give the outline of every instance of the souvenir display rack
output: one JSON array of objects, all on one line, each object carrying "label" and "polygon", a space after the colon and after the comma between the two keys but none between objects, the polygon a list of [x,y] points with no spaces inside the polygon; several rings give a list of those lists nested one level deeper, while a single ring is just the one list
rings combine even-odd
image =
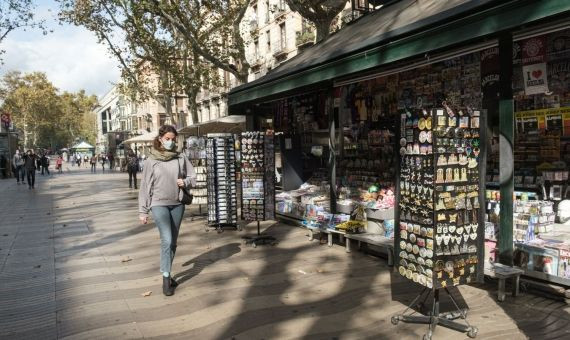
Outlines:
[{"label": "souvenir display rack", "polygon": [[239,229],[237,218],[237,206],[236,173],[234,137],[230,134],[220,133],[220,134],[207,134],[206,150],[208,209],[208,225],[214,227],[220,231],[225,227],[234,227]]},{"label": "souvenir display rack", "polygon": [[275,218],[275,157],[274,136],[272,131],[262,132],[255,131],[241,133],[241,158],[242,180],[242,205],[241,216],[243,220],[250,221],[257,221],[257,235],[253,237],[244,237],[247,243],[255,247],[259,244],[271,243],[275,242],[275,238],[268,235],[262,235],[260,229],[260,221],[270,220]]},{"label": "souvenir display rack", "polygon": [[192,204],[198,205],[198,215],[192,215],[191,220],[197,216],[207,216],[207,212],[202,212],[202,205],[207,205],[207,183],[206,150],[206,139],[202,137],[191,136],[186,141],[186,155],[193,166],[197,177],[196,180],[196,186],[193,186],[189,191],[193,196],[193,200]]},{"label": "souvenir display rack", "polygon": [[[480,135],[481,111],[468,108],[452,109],[443,102],[443,107],[432,110],[406,110],[401,116],[400,134],[400,155],[399,204],[397,216],[399,231],[395,236],[395,252],[397,256],[398,270],[401,275],[425,287],[418,299],[427,291],[433,293],[434,304],[431,316],[411,316],[402,314],[393,317],[392,322],[427,323],[431,325],[425,338],[430,338],[437,324],[463,332],[472,337],[476,336],[477,328],[469,325],[465,319],[466,325],[451,321],[439,316],[439,290],[444,289],[448,293],[448,287],[482,280],[484,225],[483,210],[480,203],[485,201],[481,188],[484,180],[479,176],[485,155],[481,153],[483,136]],[[460,310],[452,296],[451,297],[462,317],[466,318],[465,313]]]}]

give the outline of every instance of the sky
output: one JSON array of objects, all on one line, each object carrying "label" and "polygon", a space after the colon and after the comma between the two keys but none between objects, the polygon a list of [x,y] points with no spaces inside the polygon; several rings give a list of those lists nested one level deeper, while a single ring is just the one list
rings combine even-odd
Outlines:
[{"label": "sky", "polygon": [[20,30],[10,33],[0,47],[7,51],[2,57],[5,65],[0,65],[0,77],[9,71],[16,70],[23,72],[29,72],[40,71],[46,73],[49,80],[61,91],[76,92],[83,89],[89,94],[95,94],[100,98],[111,89],[113,83],[116,83],[120,75],[118,64],[108,52],[105,46],[97,43],[95,35],[83,28],[67,24],[62,25],[57,21],[58,4],[53,0],[37,0],[36,16],[44,18],[49,29],[54,31],[45,36],[40,30],[32,30],[26,31]]}]

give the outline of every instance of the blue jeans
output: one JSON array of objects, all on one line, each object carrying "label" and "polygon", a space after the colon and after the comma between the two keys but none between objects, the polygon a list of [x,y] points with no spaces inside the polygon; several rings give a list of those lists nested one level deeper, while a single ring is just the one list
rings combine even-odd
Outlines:
[{"label": "blue jeans", "polygon": [[159,230],[161,242],[160,271],[170,273],[173,260],[175,255],[177,244],[177,240],[179,233],[183,215],[186,207],[182,204],[177,205],[167,206],[155,206],[151,208],[153,218]]}]

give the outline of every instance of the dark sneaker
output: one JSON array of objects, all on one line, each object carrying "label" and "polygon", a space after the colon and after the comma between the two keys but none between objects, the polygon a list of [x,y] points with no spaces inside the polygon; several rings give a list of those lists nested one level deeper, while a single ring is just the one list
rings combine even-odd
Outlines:
[{"label": "dark sneaker", "polygon": [[174,288],[171,284],[171,278],[169,277],[164,277],[163,275],[163,294],[166,296],[172,296],[174,293]]}]

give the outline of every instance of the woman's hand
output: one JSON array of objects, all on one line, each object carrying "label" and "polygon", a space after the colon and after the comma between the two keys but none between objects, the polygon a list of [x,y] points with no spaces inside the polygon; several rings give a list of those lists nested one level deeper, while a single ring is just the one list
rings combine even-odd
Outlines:
[{"label": "woman's hand", "polygon": [[146,215],[140,215],[139,218],[142,224],[147,224],[148,222],[148,216]]},{"label": "woman's hand", "polygon": [[184,187],[185,185],[184,180],[182,179],[178,179],[177,181],[177,185],[180,187]]}]

